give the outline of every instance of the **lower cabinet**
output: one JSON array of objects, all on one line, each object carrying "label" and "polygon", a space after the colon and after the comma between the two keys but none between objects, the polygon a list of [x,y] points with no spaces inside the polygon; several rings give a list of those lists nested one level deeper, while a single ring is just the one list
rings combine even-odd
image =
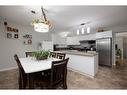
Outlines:
[{"label": "lower cabinet", "polygon": [[68,69],[70,69],[77,72],[82,74],[85,75],[89,76],[90,77],[94,77],[96,74],[98,70],[98,55],[92,56],[94,57],[90,56],[86,56],[78,55],[68,54],[65,56],[69,57]]}]

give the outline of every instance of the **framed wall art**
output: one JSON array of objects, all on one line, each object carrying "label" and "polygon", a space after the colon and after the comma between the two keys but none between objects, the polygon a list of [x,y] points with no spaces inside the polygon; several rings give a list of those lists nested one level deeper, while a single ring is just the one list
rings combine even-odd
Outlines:
[{"label": "framed wall art", "polygon": [[7,38],[12,39],[18,39],[19,36],[18,35],[19,30],[15,28],[8,26],[7,22],[4,22],[5,27],[7,31]]},{"label": "framed wall art", "polygon": [[23,35],[24,41],[22,42],[26,45],[31,45],[32,43],[32,35],[28,34],[24,34],[26,35]]}]

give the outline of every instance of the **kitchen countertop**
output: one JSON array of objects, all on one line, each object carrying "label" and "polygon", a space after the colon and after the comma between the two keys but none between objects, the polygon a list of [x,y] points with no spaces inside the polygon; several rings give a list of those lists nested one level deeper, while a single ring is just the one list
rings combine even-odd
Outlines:
[{"label": "kitchen countertop", "polygon": [[63,53],[76,55],[87,56],[93,57],[94,56],[98,55],[99,54],[95,51],[86,51],[88,52],[74,50],[62,50],[60,51],[55,51],[53,52],[59,53]]}]

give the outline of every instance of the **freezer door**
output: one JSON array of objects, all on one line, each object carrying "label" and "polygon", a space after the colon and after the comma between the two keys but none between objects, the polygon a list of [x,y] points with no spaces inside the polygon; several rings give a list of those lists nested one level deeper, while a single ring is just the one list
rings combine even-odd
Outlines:
[{"label": "freezer door", "polygon": [[100,39],[96,40],[97,50],[97,51],[99,54],[99,65],[112,66],[111,62],[112,64],[112,43],[111,38],[107,38],[105,39]]}]

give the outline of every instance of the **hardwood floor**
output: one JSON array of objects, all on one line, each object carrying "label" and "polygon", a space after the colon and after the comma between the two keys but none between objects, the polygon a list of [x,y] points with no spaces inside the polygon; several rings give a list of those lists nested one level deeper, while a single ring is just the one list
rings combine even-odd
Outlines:
[{"label": "hardwood floor", "polygon": [[[86,76],[80,74],[72,71],[70,70],[68,70],[67,82],[68,88],[69,89],[127,89],[127,66],[122,66],[118,67],[111,68],[103,67],[99,67],[99,69],[98,73],[95,78],[90,78]],[[18,89],[18,70],[16,69],[14,69],[12,70],[0,72],[0,89]]]}]

